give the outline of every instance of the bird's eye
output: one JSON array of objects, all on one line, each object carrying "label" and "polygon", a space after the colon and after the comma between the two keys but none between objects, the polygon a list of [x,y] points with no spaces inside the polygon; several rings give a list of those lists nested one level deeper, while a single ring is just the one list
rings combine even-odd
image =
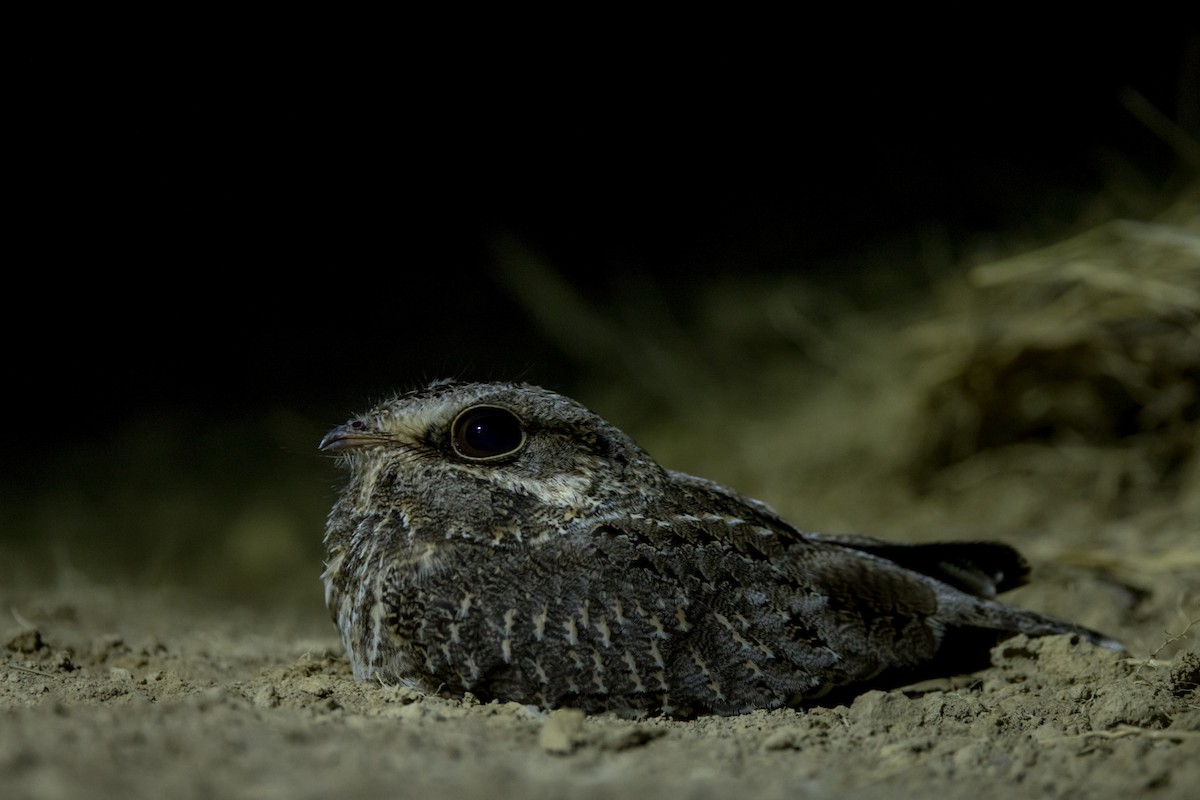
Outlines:
[{"label": "bird's eye", "polygon": [[524,428],[520,419],[508,409],[492,406],[475,406],[462,411],[455,419],[451,428],[451,441],[455,452],[467,459],[475,461],[493,461],[514,455],[524,446],[526,439]]}]

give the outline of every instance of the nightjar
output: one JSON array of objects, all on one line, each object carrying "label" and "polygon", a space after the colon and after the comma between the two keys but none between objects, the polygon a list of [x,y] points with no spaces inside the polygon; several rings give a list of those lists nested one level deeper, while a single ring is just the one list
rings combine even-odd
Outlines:
[{"label": "nightjar", "polygon": [[350,477],[329,515],[325,539],[325,596],[357,678],[539,706],[687,716],[794,705],[826,695],[980,668],[996,641],[1015,634],[1075,634],[1107,648],[1121,645],[1078,625],[996,602],[993,595],[1024,583],[1029,568],[1016,550],[995,542],[961,542],[915,545],[799,531],[763,503],[708,480],[662,468],[628,436],[575,401],[541,388],[525,384],[440,381],[394,398],[328,432],[319,447],[338,455]]}]

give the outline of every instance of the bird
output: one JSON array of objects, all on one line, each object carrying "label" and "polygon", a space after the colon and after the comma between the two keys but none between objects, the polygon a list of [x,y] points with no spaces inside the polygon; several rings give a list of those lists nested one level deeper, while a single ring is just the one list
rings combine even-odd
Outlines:
[{"label": "bird", "polygon": [[1122,644],[1083,626],[999,602],[995,595],[1027,582],[1030,566],[1014,548],[1000,542],[960,541],[918,544],[802,531],[762,502],[707,479],[662,467],[628,435],[583,405],[561,394],[527,383],[440,380],[396,395],[327,432],[318,448],[335,456],[348,475],[329,513],[324,536],[324,599],[340,635],[355,678],[437,694],[631,716],[694,717],[809,705],[833,697],[985,668],[990,648],[1007,637],[1067,634],[1116,651]]}]

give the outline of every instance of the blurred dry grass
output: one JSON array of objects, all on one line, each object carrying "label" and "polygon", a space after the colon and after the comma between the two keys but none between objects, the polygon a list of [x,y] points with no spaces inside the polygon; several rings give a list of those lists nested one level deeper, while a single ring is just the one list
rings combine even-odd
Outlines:
[{"label": "blurred dry grass", "polygon": [[1145,490],[1179,481],[1196,455],[1200,397],[1200,204],[1193,191],[1153,224],[1116,220],[1061,243],[1011,259],[974,268],[967,275],[967,289],[958,293],[959,307],[913,332],[919,358],[926,365],[927,409],[918,438],[918,467],[927,474],[967,461],[979,453],[1032,442],[1096,451],[1117,447],[1142,456],[1122,474],[1109,476],[1104,499],[1115,503],[1112,493]]},{"label": "blurred dry grass", "polygon": [[847,470],[905,484],[917,496],[934,488],[973,485],[1014,469],[1036,474],[1088,473],[1082,484],[1106,514],[1121,513],[1121,503],[1145,503],[1159,491],[1185,495],[1197,454],[1197,425],[1200,418],[1200,188],[1192,186],[1163,214],[1149,223],[1115,219],[1057,244],[939,277],[928,292],[890,293],[865,304],[802,277],[730,278],[701,287],[691,296],[667,296],[648,283],[623,287],[604,306],[578,292],[519,243],[504,241],[499,249],[510,285],[551,339],[591,369],[577,392],[607,415],[639,433],[653,452],[674,466],[717,470],[750,490],[772,484],[771,476],[828,473],[839,459],[858,463]]},{"label": "blurred dry grass", "polygon": [[38,465],[38,473],[27,477],[26,486],[5,486],[0,501],[0,579],[11,585],[46,585],[96,582],[117,588],[127,586],[194,589],[219,598],[268,604],[306,604],[320,614],[321,524],[335,493],[336,478],[328,462],[314,451],[321,427],[282,408],[239,417],[214,419],[194,411],[132,419],[111,439],[83,442]]}]

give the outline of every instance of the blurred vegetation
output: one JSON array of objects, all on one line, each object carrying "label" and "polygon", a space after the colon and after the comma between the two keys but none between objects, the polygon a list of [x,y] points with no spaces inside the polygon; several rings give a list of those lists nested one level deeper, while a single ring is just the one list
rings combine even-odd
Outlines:
[{"label": "blurred vegetation", "polygon": [[4,564],[17,567],[14,583],[83,579],[119,586],[130,582],[144,586],[184,585],[243,600],[319,602],[320,524],[335,494],[336,480],[328,463],[315,453],[321,427],[283,408],[231,419],[195,411],[134,418],[109,439],[83,442],[50,462],[35,462],[39,474],[25,476],[19,488],[9,482],[0,506],[0,525],[6,533],[0,552]]},{"label": "blurred vegetation", "polygon": [[[995,470],[1073,475],[1100,514],[1159,500],[1158,490],[1181,492],[1195,468],[1200,396],[1200,199],[1195,184],[1186,187],[1148,221],[1113,220],[1070,234],[1058,243],[980,264],[995,248],[952,264],[915,264],[873,253],[874,263],[839,283],[815,283],[797,277],[730,277],[698,287],[685,304],[670,301],[652,285],[620,286],[610,307],[581,294],[536,255],[510,239],[501,242],[502,262],[512,288],[552,340],[589,367],[576,391],[609,417],[618,419],[667,465],[705,473],[788,508],[794,500],[801,524],[849,526],[849,515],[887,530],[888,503],[874,513],[859,506],[865,480],[914,502],[937,486],[986,484]],[[830,500],[845,494],[844,487],[855,487],[843,506]]]}]

